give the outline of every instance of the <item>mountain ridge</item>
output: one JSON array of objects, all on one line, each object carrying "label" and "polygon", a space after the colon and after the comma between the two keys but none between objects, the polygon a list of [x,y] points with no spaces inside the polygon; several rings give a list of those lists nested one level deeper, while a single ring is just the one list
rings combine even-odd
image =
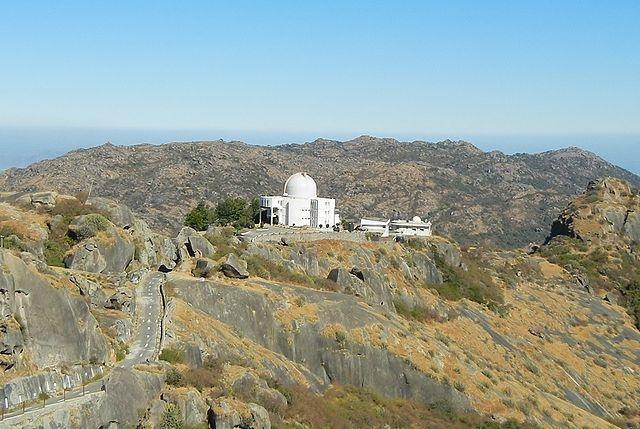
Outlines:
[{"label": "mountain ridge", "polygon": [[41,161],[24,168],[7,170],[0,178],[0,189],[14,191],[56,190],[68,194],[92,189],[93,195],[115,198],[130,206],[155,227],[165,232],[177,230],[188,210],[202,200],[213,203],[224,196],[235,195],[250,198],[262,194],[279,194],[286,177],[298,171],[306,171],[316,179],[321,195],[335,198],[344,218],[358,219],[362,216],[426,216],[433,220],[437,231],[464,243],[488,242],[508,246],[519,246],[543,240],[546,227],[571,198],[579,194],[589,181],[607,176],[621,177],[636,187],[640,186],[640,177],[607,162],[593,153],[575,147],[533,154],[507,155],[499,151],[485,152],[468,142],[447,140],[435,143],[421,141],[405,142],[390,138],[361,136],[347,141],[320,139],[308,143],[273,146],[258,146],[236,141],[220,140],[127,146],[109,144],[70,152],[60,157]]}]

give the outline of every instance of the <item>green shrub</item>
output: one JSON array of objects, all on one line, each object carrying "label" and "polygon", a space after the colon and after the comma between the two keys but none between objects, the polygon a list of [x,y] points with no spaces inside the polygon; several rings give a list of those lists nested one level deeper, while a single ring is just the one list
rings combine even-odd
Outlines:
[{"label": "green shrub", "polygon": [[427,286],[434,289],[445,299],[454,301],[464,298],[483,304],[491,305],[495,308],[491,303],[504,304],[504,298],[500,289],[495,283],[490,275],[480,267],[479,263],[469,257],[464,260],[467,270],[457,267],[453,267],[445,263],[441,256],[437,255],[434,258],[436,265],[443,275],[443,284],[430,284]]},{"label": "green shrub", "polygon": [[215,209],[215,213],[216,223],[222,226],[231,225],[238,229],[243,228],[251,228],[260,221],[260,211],[259,200],[256,198],[248,202],[242,198],[234,197],[228,197],[219,202]]},{"label": "green shrub", "polygon": [[183,377],[181,372],[174,368],[170,368],[166,373],[165,375],[165,379],[166,383],[172,385],[176,386],[180,385],[181,381],[182,381]]},{"label": "green shrub", "polygon": [[73,239],[66,235],[62,236],[51,234],[48,239],[44,243],[44,252],[45,259],[48,265],[53,266],[64,267],[64,258],[66,254],[76,243]]},{"label": "green shrub", "polygon": [[123,343],[122,343],[118,341],[115,346],[115,350],[116,358],[117,361],[121,361],[125,358],[129,351],[129,348],[127,344]]},{"label": "green shrub", "polygon": [[181,410],[179,406],[175,404],[168,404],[166,408],[161,417],[159,425],[159,429],[182,429],[186,426],[182,418],[182,414]]},{"label": "green shrub", "polygon": [[183,363],[184,359],[184,352],[177,349],[166,348],[162,350],[159,356],[159,359],[174,364],[179,363]]},{"label": "green shrub", "polygon": [[316,289],[330,290],[334,291],[338,289],[337,284],[331,280],[321,277],[313,276],[309,276],[303,273],[291,270],[282,265],[269,260],[259,255],[243,255],[243,259],[247,262],[247,269],[251,276],[259,277],[265,279],[284,283],[300,285]]},{"label": "green shrub", "polygon": [[18,251],[22,252],[27,250],[24,245],[20,241],[19,235],[11,228],[7,226],[0,226],[0,236],[4,237],[3,241],[4,245],[4,248]]}]

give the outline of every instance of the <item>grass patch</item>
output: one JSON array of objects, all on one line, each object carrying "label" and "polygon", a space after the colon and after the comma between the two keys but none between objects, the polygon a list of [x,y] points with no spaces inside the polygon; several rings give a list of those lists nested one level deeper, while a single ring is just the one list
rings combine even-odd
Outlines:
[{"label": "grass patch", "polygon": [[247,269],[251,276],[259,277],[265,279],[279,282],[304,286],[316,289],[329,290],[335,291],[338,290],[337,284],[331,280],[323,277],[311,276],[295,271],[289,269],[280,264],[271,261],[259,255],[244,255],[243,258],[247,263]]},{"label": "grass patch", "polygon": [[445,263],[441,256],[435,254],[434,259],[436,265],[443,275],[443,284],[429,284],[428,287],[436,290],[440,296],[447,300],[456,301],[465,298],[478,303],[489,305],[491,304],[494,308],[499,308],[494,304],[501,305],[505,302],[501,289],[495,284],[491,275],[481,268],[479,262],[467,256],[464,261],[467,270],[457,267],[453,267]]},{"label": "grass patch", "polygon": [[289,401],[289,405],[282,413],[270,415],[273,427],[289,429],[304,427],[341,429],[354,428],[407,428],[458,429],[467,428],[506,429],[531,428],[512,419],[502,423],[493,422],[490,418],[474,413],[458,411],[443,403],[430,405],[403,399],[387,399],[367,389],[348,386],[333,386],[322,396],[315,395],[304,388],[303,387],[278,388]]},{"label": "grass patch", "polygon": [[420,321],[422,322],[433,318],[427,308],[417,305],[411,307],[407,305],[400,299],[395,298],[393,301],[394,306],[398,314],[406,319]]},{"label": "grass patch", "polygon": [[184,363],[184,352],[181,350],[170,348],[166,348],[162,350],[159,356],[159,359],[173,364]]}]

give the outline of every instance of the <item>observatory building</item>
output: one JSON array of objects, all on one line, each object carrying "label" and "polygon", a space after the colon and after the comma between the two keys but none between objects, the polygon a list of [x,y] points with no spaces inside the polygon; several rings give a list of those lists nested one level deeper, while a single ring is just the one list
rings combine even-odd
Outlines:
[{"label": "observatory building", "polygon": [[262,221],[271,225],[279,225],[293,227],[300,227],[307,226],[315,228],[332,228],[339,223],[339,216],[335,210],[335,199],[329,198],[321,198],[317,196],[317,188],[315,180],[303,171],[289,177],[285,183],[282,196],[260,196],[261,217]]}]

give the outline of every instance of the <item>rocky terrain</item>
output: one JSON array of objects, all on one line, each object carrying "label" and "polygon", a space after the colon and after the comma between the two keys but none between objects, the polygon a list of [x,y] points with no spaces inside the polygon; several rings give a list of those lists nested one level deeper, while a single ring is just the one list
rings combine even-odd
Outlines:
[{"label": "rocky terrain", "polygon": [[462,243],[488,242],[505,246],[520,246],[543,240],[551,222],[567,203],[582,191],[589,181],[606,176],[620,177],[635,187],[640,186],[640,177],[612,165],[591,153],[575,148],[535,154],[506,155],[497,151],[486,153],[466,142],[407,142],[363,136],[347,142],[319,140],[307,144],[267,147],[220,141],[122,147],[107,144],[98,148],[75,151],[56,159],[39,162],[26,168],[9,170],[0,176],[0,190],[19,191],[55,190],[70,195],[91,190],[92,195],[115,199],[129,206],[159,232],[174,235],[178,231],[186,213],[201,200],[215,202],[223,196],[235,195],[251,198],[261,194],[280,194],[285,179],[292,173],[305,170],[316,179],[321,195],[335,197],[344,218],[356,220],[363,216],[425,216],[433,220],[437,231]]},{"label": "rocky terrain", "polygon": [[[0,235],[5,237],[0,256],[0,361],[1,405],[6,397],[9,406],[2,427],[279,428],[399,428],[638,427],[640,423],[640,333],[637,328],[638,234],[638,194],[627,182],[610,178],[594,182],[545,228],[548,239],[527,251],[460,245],[442,236],[403,242],[330,240],[251,243],[230,228],[213,227],[199,232],[186,227],[170,237],[156,232],[122,203],[102,198],[79,199],[54,192],[3,193],[0,199]],[[151,287],[148,278],[158,279],[162,302],[159,311],[143,305]],[[158,319],[161,336],[143,346],[145,328]],[[78,396],[63,402],[63,388]],[[80,396],[81,383],[91,393]],[[27,402],[27,412],[20,414],[21,403]]]}]

